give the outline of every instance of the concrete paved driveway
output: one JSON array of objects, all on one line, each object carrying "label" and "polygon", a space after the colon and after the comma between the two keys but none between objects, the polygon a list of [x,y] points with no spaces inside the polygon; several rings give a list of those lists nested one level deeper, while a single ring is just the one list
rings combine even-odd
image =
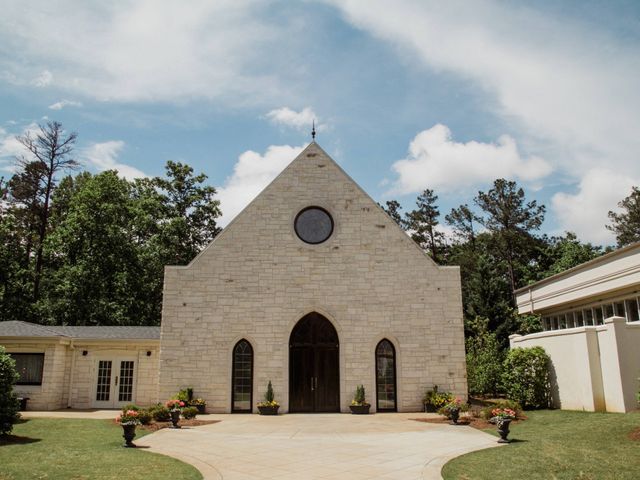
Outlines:
[{"label": "concrete paved driveway", "polygon": [[425,418],[428,414],[415,413],[411,414],[382,414],[363,416],[344,414],[295,414],[273,417],[254,415],[208,415],[207,419],[219,419],[220,423],[192,428],[164,429],[136,441],[136,445],[147,446],[152,451],[175,457],[193,465],[200,470],[206,480],[246,480],[269,479],[292,480],[321,479],[441,479],[440,469],[449,459],[474,450],[498,446],[494,437],[469,427],[415,422],[410,418]]}]

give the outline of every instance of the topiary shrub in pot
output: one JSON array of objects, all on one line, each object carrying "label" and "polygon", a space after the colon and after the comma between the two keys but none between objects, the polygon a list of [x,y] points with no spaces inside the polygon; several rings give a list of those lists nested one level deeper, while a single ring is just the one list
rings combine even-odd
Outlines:
[{"label": "topiary shrub in pot", "polygon": [[275,401],[273,389],[271,381],[269,380],[267,390],[264,396],[264,401],[257,404],[260,415],[277,415],[279,407],[279,403]]},{"label": "topiary shrub in pot", "polygon": [[365,389],[363,385],[359,385],[356,389],[354,397],[351,403],[350,408],[352,414],[368,414],[370,409],[370,404],[366,400]]}]

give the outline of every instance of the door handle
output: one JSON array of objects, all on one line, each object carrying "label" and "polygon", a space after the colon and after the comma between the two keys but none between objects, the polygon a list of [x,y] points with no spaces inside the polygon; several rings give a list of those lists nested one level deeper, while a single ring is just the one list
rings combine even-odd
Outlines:
[{"label": "door handle", "polygon": [[318,377],[314,377],[315,384],[315,388],[317,391],[317,381]]},{"label": "door handle", "polygon": [[311,391],[314,391],[314,377],[311,377]]}]

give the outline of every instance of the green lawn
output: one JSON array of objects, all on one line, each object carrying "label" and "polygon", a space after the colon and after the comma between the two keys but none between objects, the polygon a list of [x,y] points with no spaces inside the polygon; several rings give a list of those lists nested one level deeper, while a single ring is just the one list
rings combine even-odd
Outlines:
[{"label": "green lawn", "polygon": [[[28,480],[32,479],[63,480],[129,480],[133,479],[162,480],[173,478],[183,480],[201,480],[202,476],[195,468],[177,460],[140,449],[123,448],[122,428],[108,420],[44,419],[40,418],[25,421],[14,426],[13,437],[9,442],[0,440],[0,480]],[[136,439],[148,433],[137,429]]]},{"label": "green lawn", "polygon": [[512,427],[509,438],[516,440],[507,446],[479,451],[461,456],[447,463],[442,471],[444,480],[506,479],[546,479],[561,480],[570,479],[593,480],[613,479],[618,480],[636,480],[640,478],[640,441],[634,441],[628,438],[629,432],[640,426],[640,413],[618,414],[575,412],[555,410],[547,411],[525,412],[529,419]]}]

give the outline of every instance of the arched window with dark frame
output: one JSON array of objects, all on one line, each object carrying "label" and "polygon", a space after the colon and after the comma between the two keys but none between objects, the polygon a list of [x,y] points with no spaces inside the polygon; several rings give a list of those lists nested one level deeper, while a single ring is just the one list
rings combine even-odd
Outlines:
[{"label": "arched window with dark frame", "polygon": [[233,350],[232,385],[232,412],[238,413],[243,412],[252,413],[252,397],[253,375],[253,349],[250,343],[246,340],[242,338],[235,346]]},{"label": "arched window with dark frame", "polygon": [[392,343],[388,339],[383,339],[378,344],[375,351],[376,379],[376,404],[378,412],[391,411],[397,411],[396,361],[395,356],[395,349]]}]

